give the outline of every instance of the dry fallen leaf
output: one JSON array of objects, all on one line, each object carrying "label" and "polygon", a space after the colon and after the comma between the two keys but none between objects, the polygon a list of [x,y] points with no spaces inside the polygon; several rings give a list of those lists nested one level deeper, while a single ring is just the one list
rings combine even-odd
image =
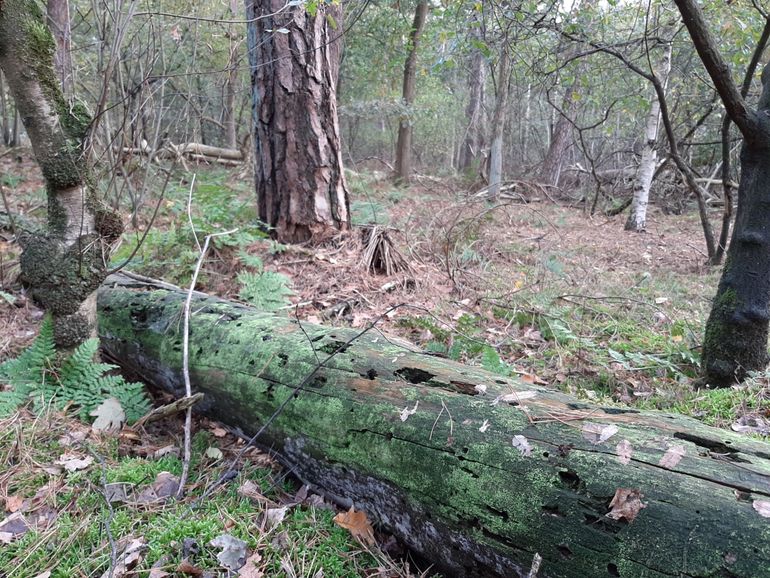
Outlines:
[{"label": "dry fallen leaf", "polygon": [[285,506],[277,508],[269,508],[266,510],[265,517],[267,524],[268,529],[272,529],[283,521],[289,508],[288,506]]},{"label": "dry fallen leaf", "polygon": [[93,431],[114,432],[120,431],[126,420],[126,414],[119,401],[115,397],[105,399],[99,406],[92,411],[89,415],[96,418],[92,425]]},{"label": "dry fallen leaf", "polygon": [[23,536],[29,529],[29,525],[21,513],[13,513],[0,523],[0,542],[8,544],[15,538]]},{"label": "dry fallen leaf", "polygon": [[356,511],[352,505],[348,512],[339,513],[335,516],[334,521],[337,525],[346,529],[357,539],[367,545],[372,545],[375,543],[373,529],[364,511]]},{"label": "dry fallen leaf", "polygon": [[152,453],[152,457],[155,459],[162,457],[169,454],[174,454],[179,455],[179,450],[176,446],[172,444],[173,445],[168,445],[160,448],[156,450]]},{"label": "dry fallen leaf", "polygon": [[247,552],[247,543],[229,534],[223,534],[213,539],[210,543],[211,546],[222,550],[216,556],[221,565],[231,571],[236,571],[243,567],[246,562]]},{"label": "dry fallen leaf", "polygon": [[752,504],[754,510],[761,516],[766,518],[770,518],[770,501],[755,500]]},{"label": "dry fallen leaf", "polygon": [[616,445],[616,450],[618,455],[618,459],[621,464],[626,465],[630,462],[633,451],[633,447],[629,441],[624,439]]},{"label": "dry fallen leaf", "polygon": [[521,382],[522,381],[529,383],[541,385],[547,385],[547,382],[534,374],[526,373],[520,375]]},{"label": "dry fallen leaf", "polygon": [[172,496],[176,494],[179,486],[179,478],[168,472],[160,472],[153,483],[143,489],[136,497],[135,502],[139,504],[145,504],[159,501]]},{"label": "dry fallen leaf", "polygon": [[659,461],[660,466],[671,469],[675,467],[686,453],[685,448],[681,445],[674,445],[668,449]]},{"label": "dry fallen leaf", "polygon": [[36,578],[50,578],[51,574],[51,571],[46,571],[42,573],[34,577]]},{"label": "dry fallen leaf", "polygon": [[400,418],[403,423],[412,415],[416,413],[420,401],[416,401],[414,406],[411,410],[406,406],[400,413]]},{"label": "dry fallen leaf", "polygon": [[64,467],[64,469],[70,472],[76,472],[74,471],[85,469],[93,463],[94,459],[92,456],[79,457],[79,455],[71,453],[63,453],[55,463]]},{"label": "dry fallen leaf", "polygon": [[227,433],[227,432],[224,428],[218,427],[214,427],[214,428],[210,430],[213,435],[218,438],[224,437]]},{"label": "dry fallen leaf", "polygon": [[144,552],[147,548],[146,540],[143,538],[131,539],[129,537],[121,541],[122,551],[116,560],[115,567],[109,569],[103,573],[101,578],[123,578],[133,574],[133,570],[141,560]]},{"label": "dry fallen leaf", "polygon": [[487,431],[490,426],[489,422],[485,419],[479,429],[479,432],[484,433]]},{"label": "dry fallen leaf", "polygon": [[630,523],[635,519],[641,510],[647,506],[641,501],[643,494],[637,489],[618,488],[610,504],[611,511],[605,515],[608,517],[617,520],[622,518]]},{"label": "dry fallen leaf", "polygon": [[182,560],[177,568],[176,572],[180,573],[185,575],[198,577],[203,575],[203,570],[189,562],[187,559]]},{"label": "dry fallen leaf", "polygon": [[266,500],[258,484],[250,480],[246,480],[238,489],[238,493],[247,498],[256,501],[262,501]]},{"label": "dry fallen leaf", "polygon": [[529,443],[526,437],[522,435],[514,435],[512,442],[513,447],[519,450],[523,456],[530,456],[532,451],[532,447]]},{"label": "dry fallen leaf", "polygon": [[13,495],[6,498],[6,504],[5,508],[8,512],[12,513],[16,512],[22,508],[24,500],[22,496],[17,495]]},{"label": "dry fallen leaf", "polygon": [[222,451],[218,448],[212,446],[207,448],[205,452],[205,456],[211,459],[217,460],[222,459],[223,455]]},{"label": "dry fallen leaf", "polygon": [[482,395],[486,394],[487,390],[487,385],[483,384],[479,384],[474,386],[474,390],[478,392],[478,393]]},{"label": "dry fallen leaf", "polygon": [[129,501],[128,494],[134,484],[124,482],[107,483],[104,487],[104,496],[107,501],[111,503],[125,503]]},{"label": "dry fallen leaf", "polygon": [[586,423],[583,425],[582,432],[583,436],[586,440],[595,445],[605,442],[619,431],[617,426],[613,424]]},{"label": "dry fallen leaf", "polygon": [[239,570],[238,576],[242,578],[263,578],[265,573],[261,571],[258,566],[262,559],[261,555],[259,553],[255,553],[248,557],[244,566]]}]

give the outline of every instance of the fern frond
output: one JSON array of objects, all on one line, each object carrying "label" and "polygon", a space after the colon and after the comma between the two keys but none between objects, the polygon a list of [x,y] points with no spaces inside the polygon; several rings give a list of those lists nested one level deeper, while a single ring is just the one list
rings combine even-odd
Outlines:
[{"label": "fern frond", "polygon": [[57,367],[52,323],[47,317],[41,328],[40,334],[33,344],[18,357],[0,365],[0,384],[7,383],[12,389],[0,392],[0,417],[10,414],[23,404],[32,399],[47,404],[51,402],[58,408],[62,409],[67,406],[75,406],[82,421],[89,421],[89,414],[107,398],[114,397],[121,403],[130,424],[150,410],[150,403],[141,383],[128,383],[121,375],[105,375],[117,366],[94,361],[100,343],[95,339],[87,340]]},{"label": "fern frond", "polygon": [[242,299],[248,302],[258,309],[270,312],[276,311],[290,304],[288,297],[295,294],[288,285],[290,281],[285,275],[271,271],[263,271],[262,273],[242,272],[238,274],[238,280],[241,284],[239,295]]}]

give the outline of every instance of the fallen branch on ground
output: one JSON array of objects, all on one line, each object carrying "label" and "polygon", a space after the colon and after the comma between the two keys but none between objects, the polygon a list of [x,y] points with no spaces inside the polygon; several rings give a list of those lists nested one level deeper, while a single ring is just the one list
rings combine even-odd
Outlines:
[{"label": "fallen branch on ground", "polygon": [[[252,435],[285,403],[285,409],[271,422],[258,442],[276,451],[292,472],[338,503],[360,509],[450,576],[527,576],[535,553],[542,555],[539,577],[617,576],[770,577],[770,452],[770,445],[707,426],[683,416],[592,405],[539,386],[410,350],[373,331],[345,346],[357,330],[320,327],[198,294],[193,297],[190,339],[190,376],[193,388],[206,394],[198,409]],[[181,319],[186,292],[114,275],[99,292],[100,331],[104,348],[121,364],[179,396],[184,393]],[[298,391],[294,390],[317,364],[317,354],[338,353]]]}]

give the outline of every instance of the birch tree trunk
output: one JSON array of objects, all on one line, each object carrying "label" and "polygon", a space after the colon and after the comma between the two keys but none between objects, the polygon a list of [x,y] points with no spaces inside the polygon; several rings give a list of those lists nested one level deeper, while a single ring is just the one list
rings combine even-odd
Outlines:
[{"label": "birch tree trunk", "polygon": [[23,282],[29,287],[32,297],[52,314],[56,344],[63,349],[69,349],[96,335],[96,289],[105,277],[105,237],[115,239],[122,233],[122,226],[117,216],[101,207],[92,184],[82,145],[92,121],[83,106],[65,101],[54,66],[55,42],[48,29],[45,15],[35,0],[3,0],[0,4],[0,65],[32,144],[35,155],[46,182],[48,201],[48,230],[45,236],[34,236],[25,241],[20,262]]},{"label": "birch tree trunk", "polygon": [[276,238],[284,242],[305,242],[334,230],[347,229],[350,221],[348,195],[343,169],[336,97],[337,78],[339,66],[339,36],[342,30],[341,8],[334,4],[320,4],[312,17],[302,4],[286,9],[284,0],[247,0],[248,34],[248,50],[251,70],[252,108],[257,200],[260,219],[275,231]]},{"label": "birch tree trunk", "polygon": [[[645,141],[640,164],[633,190],[633,197],[630,214],[625,226],[626,230],[641,232],[646,229],[646,219],[650,188],[657,165],[658,156],[657,151],[657,141],[660,122],[660,103],[654,88],[645,131]],[[657,74],[665,90],[671,67],[673,42],[668,42],[665,47],[656,71],[652,74]]]},{"label": "birch tree trunk", "polygon": [[506,111],[508,100],[508,87],[511,73],[509,49],[506,42],[502,48],[498,65],[496,101],[491,130],[491,145],[489,161],[489,180],[488,195],[491,200],[497,199],[502,181],[502,167],[503,135],[506,118]]},{"label": "birch tree trunk", "polygon": [[428,13],[428,0],[421,0],[417,6],[410,34],[407,59],[405,63],[402,93],[402,101],[407,110],[406,114],[402,115],[399,125],[398,139],[396,146],[396,160],[395,165],[396,179],[397,183],[407,183],[411,180],[412,168],[412,145],[413,127],[411,115],[411,108],[415,100],[417,63],[419,43]]}]

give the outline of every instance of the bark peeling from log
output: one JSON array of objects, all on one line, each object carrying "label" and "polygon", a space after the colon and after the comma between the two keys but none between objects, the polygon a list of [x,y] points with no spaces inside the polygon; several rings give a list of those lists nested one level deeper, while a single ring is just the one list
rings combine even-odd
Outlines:
[{"label": "bark peeling from log", "polygon": [[[544,556],[540,575],[557,577],[600,576],[770,576],[770,522],[753,511],[752,501],[770,499],[769,446],[680,416],[582,406],[564,394],[498,377],[475,368],[407,350],[366,333],[321,368],[269,428],[261,442],[274,448],[299,477],[340,500],[352,502],[451,576],[515,576],[528,567],[535,551]],[[195,298],[191,337],[192,382],[206,394],[205,412],[252,434],[315,368],[319,345],[335,342],[346,343],[356,332],[348,329],[328,329],[262,313],[212,298]],[[105,348],[118,360],[171,392],[181,393],[181,337],[178,320],[185,294],[144,288],[117,278],[100,293],[100,331]],[[632,523],[606,517],[618,488],[640,489],[646,506]],[[584,422],[618,426],[618,433],[596,445],[582,436]],[[524,391],[537,393],[515,406],[491,403],[498,396]],[[660,465],[664,455],[675,444],[685,449],[681,460],[671,469]],[[624,465],[615,446],[625,439],[634,447],[630,460]],[[510,442],[515,435],[525,436],[533,450],[526,456]],[[486,394],[468,395],[475,384],[487,385]]]}]

